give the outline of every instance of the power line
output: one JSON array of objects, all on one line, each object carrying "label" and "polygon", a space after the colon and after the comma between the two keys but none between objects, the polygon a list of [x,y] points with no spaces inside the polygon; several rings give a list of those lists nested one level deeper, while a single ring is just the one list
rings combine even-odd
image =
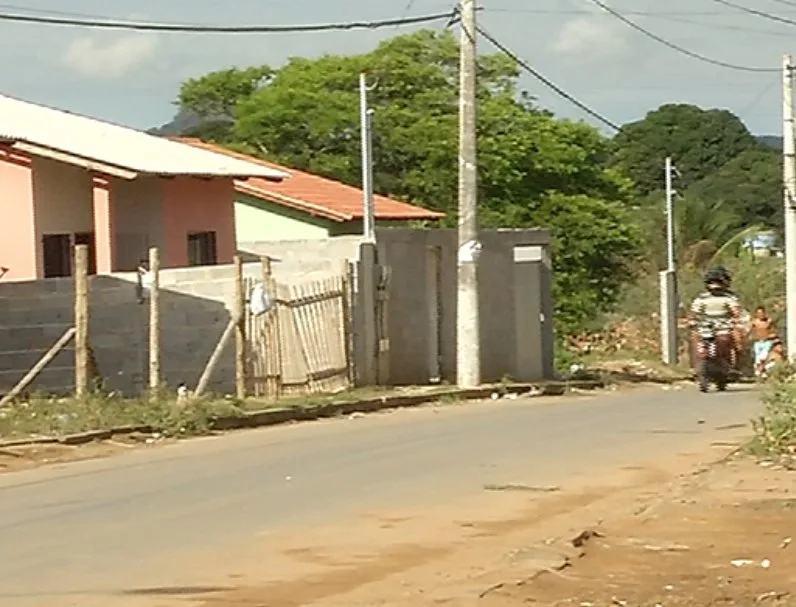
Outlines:
[{"label": "power line", "polygon": [[549,79],[525,62],[499,41],[484,30],[481,26],[477,26],[475,30],[498,49],[542,83],[555,92],[560,96],[576,106],[603,124],[616,131],[622,130],[620,126],[602,115],[574,97],[562,89]]},{"label": "power line", "polygon": [[773,21],[790,25],[796,25],[796,21],[783,17],[754,9],[725,0],[713,0],[717,3],[737,10],[743,12],[764,18]]},{"label": "power line", "polygon": [[673,22],[694,25],[704,28],[729,31],[737,31],[761,34],[774,37],[782,37],[793,38],[792,34],[785,31],[781,31],[770,29],[765,29],[751,28],[720,23],[699,21],[681,18],[675,16],[663,15],[653,15],[657,18]]},{"label": "power line", "polygon": [[[582,9],[550,9],[518,8],[484,7],[484,12],[501,13],[515,13],[538,14],[561,15],[594,15],[593,11]],[[633,10],[621,10],[622,14],[632,16],[650,16],[654,17],[665,16],[680,16],[684,17],[697,16],[727,16],[729,12],[716,10],[704,11],[655,11]],[[791,6],[796,7],[796,2],[786,2]],[[771,0],[785,3],[787,0]]]},{"label": "power line", "polygon": [[297,25],[214,26],[210,25],[139,22],[105,19],[72,18],[51,16],[26,15],[13,13],[0,13],[0,21],[48,25],[80,27],[99,29],[116,29],[155,32],[190,33],[216,33],[233,34],[315,32],[360,29],[377,29],[389,27],[425,23],[445,19],[449,20],[455,16],[455,10],[443,13],[439,13],[413,17],[403,17],[372,21],[357,21],[334,23]]},{"label": "power line", "polygon": [[792,7],[796,7],[796,3],[791,0],[770,0],[773,2],[779,3],[779,4]]},{"label": "power line", "polygon": [[[768,73],[779,72],[780,69],[754,67],[731,64],[723,61],[717,60],[685,48],[657,35],[627,18],[621,13],[613,9],[600,0],[589,0],[594,4],[603,10],[621,21],[630,27],[665,46],[680,53],[710,64],[738,71]],[[723,0],[714,0],[718,2],[723,2]]]}]

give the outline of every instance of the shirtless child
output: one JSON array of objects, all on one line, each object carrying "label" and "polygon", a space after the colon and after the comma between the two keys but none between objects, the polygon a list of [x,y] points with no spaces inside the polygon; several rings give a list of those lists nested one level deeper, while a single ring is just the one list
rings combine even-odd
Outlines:
[{"label": "shirtless child", "polygon": [[773,322],[768,316],[764,307],[761,306],[756,309],[755,316],[752,322],[751,331],[753,343],[755,374],[760,377],[765,371],[767,360],[776,336],[775,328]]}]

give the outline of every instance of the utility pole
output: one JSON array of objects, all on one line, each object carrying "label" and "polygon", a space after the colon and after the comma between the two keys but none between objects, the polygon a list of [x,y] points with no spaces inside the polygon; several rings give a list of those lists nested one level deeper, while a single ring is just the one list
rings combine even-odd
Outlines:
[{"label": "utility pole", "polygon": [[667,231],[667,270],[673,273],[676,269],[675,264],[675,230],[674,207],[674,198],[675,192],[673,186],[673,167],[671,157],[667,157],[665,161],[665,181],[666,203]]},{"label": "utility pole", "polygon": [[796,147],[794,125],[793,89],[794,85],[793,62],[791,55],[785,55],[783,59],[783,174],[784,196],[785,250],[786,280],[786,307],[787,345],[788,355],[792,360],[796,352]]},{"label": "utility pole", "polygon": [[664,170],[666,201],[667,249],[667,269],[660,273],[660,314],[661,348],[662,361],[669,366],[678,363],[678,315],[679,307],[677,287],[675,244],[675,227],[674,204],[675,190],[673,186],[673,174],[675,170],[671,157],[666,157]]},{"label": "utility pole", "polygon": [[373,87],[368,87],[366,74],[361,73],[359,79],[360,101],[361,152],[362,158],[363,219],[363,234],[366,241],[375,242],[375,228],[373,194],[372,140],[373,110],[369,108],[368,93]]},{"label": "utility pole", "polygon": [[457,334],[456,353],[458,386],[464,388],[477,387],[481,382],[479,299],[477,268],[480,249],[478,238],[477,195],[476,104],[476,11],[475,0],[461,0],[460,8],[461,22],[460,60],[459,165],[458,242]]}]

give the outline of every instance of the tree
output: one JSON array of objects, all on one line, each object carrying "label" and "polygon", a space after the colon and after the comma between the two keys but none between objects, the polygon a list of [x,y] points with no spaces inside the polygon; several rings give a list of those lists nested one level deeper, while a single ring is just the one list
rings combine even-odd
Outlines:
[{"label": "tree", "polygon": [[554,289],[558,327],[567,333],[574,333],[596,318],[595,311],[609,310],[619,298],[622,288],[633,276],[633,267],[639,256],[641,233],[622,204],[582,195],[572,196],[552,193],[546,196],[534,214],[534,219],[541,225],[552,226],[553,246],[556,274]]},{"label": "tree", "polygon": [[[354,56],[327,55],[317,59],[293,58],[281,69],[259,68],[215,73],[185,83],[179,97],[180,108],[215,116],[223,113],[235,121],[229,132],[214,130],[207,135],[279,162],[355,185],[360,183],[358,74],[364,70],[377,85],[370,95],[374,113],[375,191],[447,212],[450,223],[456,220],[458,157],[458,44],[450,32],[423,31],[387,40],[370,53]],[[551,228],[557,241],[568,242],[555,262],[558,285],[570,284],[579,290],[567,296],[568,287],[558,286],[561,318],[584,319],[583,312],[567,311],[579,298],[588,303],[581,308],[593,315],[612,304],[616,282],[628,276],[619,251],[632,258],[634,241],[626,235],[621,207],[631,194],[632,184],[616,170],[606,168],[611,143],[590,126],[559,119],[536,107],[527,93],[517,90],[517,66],[503,55],[479,56],[479,117],[478,126],[480,207],[485,226],[513,227],[538,226]],[[586,237],[593,222],[614,226]],[[581,237],[572,238],[568,231],[577,228]]]},{"label": "tree", "polygon": [[240,102],[250,97],[261,87],[265,85],[273,74],[273,70],[268,65],[243,69],[233,68],[213,72],[202,77],[189,79],[181,86],[177,101],[182,113],[193,118],[193,123],[181,133],[185,136],[191,136],[218,143],[234,142],[233,129],[235,124],[236,110]]},{"label": "tree", "polygon": [[716,109],[704,110],[694,105],[680,104],[666,104],[649,113],[642,120],[624,125],[613,141],[614,147],[612,163],[634,181],[640,194],[644,195],[659,189],[663,182],[665,157],[672,156],[680,174],[678,178],[679,188],[684,189],[713,173],[744,151],[758,147],[758,143],[739,119],[729,111]]},{"label": "tree", "polygon": [[766,225],[772,227],[781,227],[783,223],[782,166],[781,155],[772,149],[760,147],[746,150],[728,162],[717,171],[693,185],[687,192],[687,197],[694,196],[706,200],[717,201],[721,200],[732,206],[741,223]]}]

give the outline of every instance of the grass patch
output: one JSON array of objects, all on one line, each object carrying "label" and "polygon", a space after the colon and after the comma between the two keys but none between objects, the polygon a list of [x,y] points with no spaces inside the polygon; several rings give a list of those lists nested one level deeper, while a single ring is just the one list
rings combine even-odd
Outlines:
[{"label": "grass patch", "polygon": [[37,436],[62,436],[89,431],[129,426],[147,426],[167,436],[200,435],[210,431],[213,418],[241,414],[241,409],[235,402],[221,399],[199,399],[186,406],[177,403],[175,399],[160,399],[151,401],[145,398],[134,399],[98,394],[93,394],[82,399],[35,396],[12,404],[0,411],[0,436],[5,440]]},{"label": "grass patch", "polygon": [[770,456],[793,455],[796,451],[796,384],[794,380],[796,376],[796,365],[781,365],[773,374],[766,384],[762,397],[764,405],[764,414],[751,421],[755,436],[750,445],[750,449],[753,454],[761,456]]},{"label": "grass patch", "polygon": [[248,399],[242,402],[230,398],[207,397],[178,404],[176,397],[151,400],[144,398],[125,398],[121,396],[96,393],[80,399],[35,395],[16,402],[0,410],[0,439],[11,440],[32,437],[59,437],[83,432],[125,427],[148,427],[166,437],[195,436],[207,434],[213,429],[213,421],[219,418],[238,417],[254,411],[291,408],[304,409],[333,404],[409,394],[435,394],[451,388],[443,386],[429,388],[395,388],[391,389],[363,388],[331,394],[321,394],[290,397],[274,401]]}]

